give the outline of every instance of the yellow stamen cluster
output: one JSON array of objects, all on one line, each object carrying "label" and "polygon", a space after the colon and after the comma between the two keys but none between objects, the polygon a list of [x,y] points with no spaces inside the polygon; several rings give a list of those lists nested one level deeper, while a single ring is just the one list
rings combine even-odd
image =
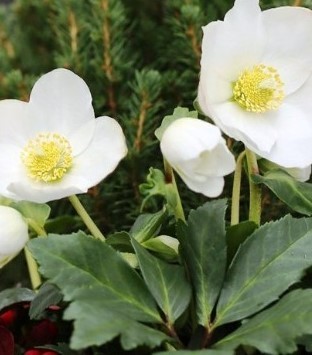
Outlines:
[{"label": "yellow stamen cluster", "polygon": [[21,159],[27,170],[28,176],[35,180],[47,183],[60,180],[72,165],[73,158],[72,157],[72,150],[70,144],[66,138],[56,133],[39,133],[36,137],[28,141],[21,154]]},{"label": "yellow stamen cluster", "polygon": [[284,98],[284,84],[281,79],[279,74],[275,68],[261,64],[253,67],[244,71],[233,85],[233,100],[237,102],[241,107],[250,112],[261,113],[271,110],[277,109],[281,104]]}]

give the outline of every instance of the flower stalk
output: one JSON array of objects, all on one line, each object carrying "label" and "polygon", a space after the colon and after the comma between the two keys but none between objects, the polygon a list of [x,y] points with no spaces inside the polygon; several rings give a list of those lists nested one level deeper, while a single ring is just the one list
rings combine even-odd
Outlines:
[{"label": "flower stalk", "polygon": [[238,157],[236,162],[236,166],[234,174],[232,193],[231,210],[231,225],[235,225],[239,223],[240,200],[241,180],[242,170],[242,166],[244,159],[246,155],[246,151],[242,151]]},{"label": "flower stalk", "polygon": [[95,238],[100,240],[105,241],[105,237],[96,225],[95,223],[86,210],[76,195],[71,195],[73,196],[69,196],[69,200],[79,216],[80,216],[83,221],[91,233],[94,237]]},{"label": "flower stalk", "polygon": [[259,172],[256,156],[253,152],[246,148],[246,155],[248,171],[249,183],[250,195],[249,216],[249,220],[254,222],[258,225],[260,225],[261,219],[261,206],[262,198],[261,187],[253,182],[251,178],[252,174],[258,174]]},{"label": "flower stalk", "polygon": [[41,277],[38,270],[38,266],[35,260],[27,247],[25,247],[24,250],[24,252],[27,264],[29,275],[31,283],[33,290],[35,290],[40,286],[42,282]]}]

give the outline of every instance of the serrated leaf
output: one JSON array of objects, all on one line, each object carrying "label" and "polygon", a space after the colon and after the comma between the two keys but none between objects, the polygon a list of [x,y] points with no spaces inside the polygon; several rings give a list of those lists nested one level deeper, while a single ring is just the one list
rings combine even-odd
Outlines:
[{"label": "serrated leaf", "polygon": [[253,175],[252,179],[254,183],[259,184],[261,183],[266,185],[276,196],[286,204],[295,211],[308,216],[312,216],[312,184],[298,181],[286,172],[282,170],[277,169],[273,169],[265,173],[263,176],[259,175]]},{"label": "serrated leaf", "polygon": [[157,346],[166,340],[171,339],[163,333],[140,323],[128,316],[125,312],[112,302],[108,303],[103,306],[103,296],[106,297],[101,291],[99,287],[95,287],[91,298],[88,290],[81,291],[75,302],[72,302],[65,312],[64,318],[68,320],[75,320],[75,330],[72,336],[70,344],[72,349],[81,349],[90,346],[95,345],[99,346],[119,336],[122,346],[125,350],[129,350],[138,346],[146,345],[152,348]]},{"label": "serrated leaf", "polygon": [[188,268],[190,277],[195,288],[196,306],[196,312],[199,324],[207,327],[210,320],[210,315],[220,291],[224,277],[226,265],[226,252],[225,221],[224,219],[226,207],[226,200],[215,200],[207,203],[195,210],[191,211],[188,220],[188,224],[184,233],[180,233],[180,241],[183,257]]},{"label": "serrated leaf", "polygon": [[155,135],[159,141],[161,140],[165,130],[169,127],[168,126],[176,120],[182,118],[195,118],[199,117],[197,111],[191,111],[190,112],[188,108],[181,107],[177,107],[176,109],[175,107],[173,114],[171,115],[165,116],[159,128],[155,130]]},{"label": "serrated leaf", "polygon": [[130,231],[130,235],[134,238],[140,243],[141,243],[155,236],[168,214],[166,209],[164,207],[162,210],[156,213],[143,214],[139,216],[132,227]]},{"label": "serrated leaf", "polygon": [[49,306],[58,304],[61,300],[62,300],[63,296],[58,288],[54,285],[50,283],[46,282],[40,287],[39,291],[35,296],[31,303],[29,311],[29,315],[31,319],[39,319],[41,318],[43,313]]},{"label": "serrated leaf", "polygon": [[161,308],[170,324],[173,324],[178,317],[186,310],[191,298],[191,288],[186,278],[184,267],[177,265],[169,264],[153,256],[140,245],[136,240],[132,239],[132,243],[136,253],[142,274],[147,286],[154,297],[159,307]]},{"label": "serrated leaf", "polygon": [[[125,331],[123,322],[118,322],[114,328],[114,334],[106,337],[104,332],[97,333],[91,336],[91,329],[102,328],[103,320],[100,316],[100,310],[111,315],[112,319],[117,315],[135,323],[139,321],[153,323],[161,323],[162,321],[155,302],[141,278],[116,251],[103,242],[86,236],[83,232],[70,235],[50,235],[46,238],[36,238],[29,243],[32,253],[39,263],[42,274],[61,289],[66,301],[71,301],[70,310],[65,316],[75,320],[75,328],[72,338],[72,347],[77,348],[92,345],[87,337],[82,338],[88,342],[84,344],[77,334],[89,334],[93,344],[103,344],[108,337],[112,339]],[[83,313],[74,311],[85,307],[89,312]],[[137,336],[133,340],[129,339],[127,343],[136,342]],[[112,328],[108,327],[107,331],[109,335]],[[137,328],[141,326],[138,322]]]},{"label": "serrated leaf", "polygon": [[28,302],[32,301],[35,296],[35,292],[32,290],[25,288],[10,288],[12,289],[7,289],[1,292],[0,293],[0,310],[16,303],[23,302]]},{"label": "serrated leaf", "polygon": [[278,298],[281,293],[288,289],[291,285],[300,280],[304,270],[312,264],[312,219],[305,218],[299,219],[292,218],[291,216],[288,216],[276,222],[267,223],[255,231],[241,246],[234,258],[227,274],[217,307],[217,312],[215,326],[239,320],[250,316]]},{"label": "serrated leaf", "polygon": [[266,310],[258,314],[248,321],[235,331],[217,343],[214,347],[222,349],[234,349],[241,345],[248,345],[256,348],[266,354],[287,354],[292,353],[297,350],[296,339],[305,334],[312,334],[312,290],[295,290],[284,296],[278,303]]},{"label": "serrated leaf", "polygon": [[11,208],[12,207],[19,211],[26,219],[35,221],[40,227],[44,227],[45,223],[49,216],[51,209],[47,204],[42,204],[26,201],[17,201],[19,202],[14,202],[11,204]]}]

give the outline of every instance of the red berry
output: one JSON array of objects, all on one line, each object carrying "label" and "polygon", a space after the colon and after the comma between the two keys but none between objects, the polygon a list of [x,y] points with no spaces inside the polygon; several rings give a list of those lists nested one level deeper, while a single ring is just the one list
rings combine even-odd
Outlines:
[{"label": "red berry", "polygon": [[0,324],[8,328],[12,327],[13,326],[15,321],[17,317],[17,311],[14,309],[9,309],[0,315]]}]

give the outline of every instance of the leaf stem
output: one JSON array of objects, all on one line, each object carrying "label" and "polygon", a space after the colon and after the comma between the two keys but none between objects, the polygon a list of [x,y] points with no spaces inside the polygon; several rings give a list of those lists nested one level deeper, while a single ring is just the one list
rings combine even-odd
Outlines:
[{"label": "leaf stem", "polygon": [[71,195],[73,196],[69,196],[69,200],[79,216],[80,216],[83,221],[91,233],[94,237],[94,238],[99,239],[103,241],[105,241],[105,237],[104,236],[86,210],[76,195]]},{"label": "leaf stem", "polygon": [[234,174],[232,193],[231,210],[231,225],[234,225],[239,223],[240,200],[241,181],[242,169],[242,164],[244,159],[246,155],[246,151],[242,151],[239,155],[236,162],[236,166]]},{"label": "leaf stem", "polygon": [[164,166],[166,183],[168,188],[167,189],[166,194],[167,200],[170,206],[173,208],[176,219],[180,219],[185,222],[185,217],[183,208],[180,196],[174,175],[174,172],[170,164],[164,158]]},{"label": "leaf stem", "polygon": [[27,264],[29,275],[32,287],[35,290],[40,286],[42,282],[41,277],[38,270],[38,266],[35,260],[27,247],[25,247],[24,250],[24,252]]},{"label": "leaf stem", "polygon": [[255,174],[259,174],[259,170],[255,153],[246,148],[246,154],[248,170],[249,183],[250,195],[249,216],[249,220],[254,222],[258,225],[260,225],[261,219],[261,204],[262,200],[261,187],[252,182],[251,175]]}]

